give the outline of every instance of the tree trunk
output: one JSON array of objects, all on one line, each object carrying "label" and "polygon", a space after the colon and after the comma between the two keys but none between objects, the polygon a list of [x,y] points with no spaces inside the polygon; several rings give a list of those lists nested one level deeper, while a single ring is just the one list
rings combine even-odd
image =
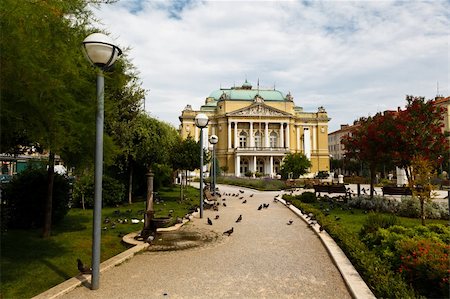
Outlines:
[{"label": "tree trunk", "polygon": [[144,231],[147,231],[151,229],[151,225],[154,213],[153,202],[153,181],[154,175],[151,168],[149,168],[147,175],[146,173],[147,180],[147,184],[146,205],[146,212],[144,222]]},{"label": "tree trunk", "polygon": [[370,194],[370,198],[373,199],[374,193],[374,187],[375,177],[376,167],[374,165],[370,165]]},{"label": "tree trunk", "polygon": [[84,191],[81,195],[82,205],[82,209],[85,210],[85,196]]},{"label": "tree trunk", "polygon": [[132,162],[129,162],[129,175],[128,196],[128,200],[129,204],[132,204],[132,190],[133,172],[133,166]]},{"label": "tree trunk", "polygon": [[47,194],[45,206],[44,217],[44,223],[42,235],[43,238],[47,238],[50,237],[51,230],[52,214],[52,202],[53,196],[54,174],[54,170],[55,154],[51,151],[50,150],[49,157],[48,169],[47,190]]},{"label": "tree trunk", "polygon": [[183,191],[183,174],[182,176],[183,171],[181,169],[180,173],[181,171],[180,182],[180,200],[182,201],[184,200]]},{"label": "tree trunk", "polygon": [[421,223],[424,227],[425,225],[425,219],[424,202],[424,197],[423,199],[420,195],[419,199],[420,203],[421,215]]}]

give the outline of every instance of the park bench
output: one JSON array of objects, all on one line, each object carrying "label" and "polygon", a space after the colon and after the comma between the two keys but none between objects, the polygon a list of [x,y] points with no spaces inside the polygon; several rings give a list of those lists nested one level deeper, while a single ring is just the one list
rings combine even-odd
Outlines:
[{"label": "park bench", "polygon": [[383,196],[388,195],[412,195],[412,192],[410,188],[408,187],[387,186],[386,186],[383,186],[382,188]]},{"label": "park bench", "polygon": [[217,199],[210,190],[209,186],[205,186],[203,194],[204,194],[204,200],[205,208],[210,208],[216,204]]},{"label": "park bench", "polygon": [[314,191],[316,195],[320,196],[320,194],[321,192],[331,194],[345,194],[345,199],[350,198],[350,194],[347,190],[346,186],[342,184],[337,184],[339,185],[313,185]]}]

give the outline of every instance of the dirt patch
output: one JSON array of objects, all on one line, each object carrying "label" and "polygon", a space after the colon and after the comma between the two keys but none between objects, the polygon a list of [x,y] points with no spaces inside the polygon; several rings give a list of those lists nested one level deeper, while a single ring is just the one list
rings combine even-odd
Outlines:
[{"label": "dirt patch", "polygon": [[155,239],[147,250],[152,252],[159,251],[170,251],[183,250],[193,248],[206,246],[216,242],[220,239],[220,235],[213,231],[204,230],[197,227],[195,228],[191,226],[188,228],[184,227],[176,231],[158,233]]}]

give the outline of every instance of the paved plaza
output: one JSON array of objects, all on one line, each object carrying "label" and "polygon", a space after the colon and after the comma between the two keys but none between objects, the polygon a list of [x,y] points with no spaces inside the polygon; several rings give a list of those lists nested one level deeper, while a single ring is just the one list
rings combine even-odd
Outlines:
[{"label": "paved plaza", "polygon": [[[239,193],[238,189],[246,190],[240,195],[245,198],[225,196],[227,207],[221,206],[218,212],[205,210],[203,219],[196,218],[181,228],[181,232],[199,232],[207,237],[207,241],[200,246],[182,250],[168,251],[146,251],[119,265],[101,274],[99,290],[92,291],[84,285],[62,296],[65,298],[215,298],[351,298],[343,279],[317,235],[307,225],[282,204],[272,201],[277,192],[261,192],[229,186],[221,186],[221,193]],[[234,226],[234,233],[229,237],[221,234]],[[269,208],[258,210],[258,206],[264,203],[269,204]],[[207,225],[207,217],[212,219],[214,225]],[[242,214],[242,221],[238,223],[234,222]],[[291,218],[293,222],[291,226],[286,224]],[[219,219],[213,219],[219,214]]]}]

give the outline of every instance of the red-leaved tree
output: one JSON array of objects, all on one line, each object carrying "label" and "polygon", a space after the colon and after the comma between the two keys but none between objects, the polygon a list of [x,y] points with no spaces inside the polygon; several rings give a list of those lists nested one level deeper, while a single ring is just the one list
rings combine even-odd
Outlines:
[{"label": "red-leaved tree", "polygon": [[370,172],[370,197],[373,198],[373,193],[377,167],[387,161],[391,158],[397,136],[396,135],[394,114],[390,113],[378,113],[373,117],[363,118],[359,120],[358,124],[351,130],[349,135],[343,137],[341,141],[345,149],[347,157],[352,158],[366,162],[368,164]]},{"label": "red-leaved tree", "polygon": [[432,166],[437,168],[445,155],[449,150],[448,142],[442,129],[444,125],[442,121],[445,108],[435,105],[433,100],[426,101],[423,97],[406,96],[407,105],[405,110],[399,111],[396,120],[396,131],[397,145],[392,158],[397,165],[405,169],[408,180],[411,181],[412,170],[411,166],[413,159],[419,157],[422,159],[429,160]]}]

